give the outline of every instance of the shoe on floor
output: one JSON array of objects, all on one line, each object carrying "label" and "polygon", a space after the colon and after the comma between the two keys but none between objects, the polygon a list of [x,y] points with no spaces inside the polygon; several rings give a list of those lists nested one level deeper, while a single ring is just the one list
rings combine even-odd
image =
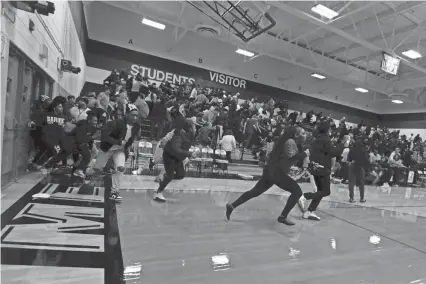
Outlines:
[{"label": "shoe on floor", "polygon": [[232,206],[232,204],[226,204],[226,217],[229,222],[230,218],[230,217],[234,209]]},{"label": "shoe on floor", "polygon": [[305,211],[305,204],[307,200],[306,199],[303,194],[298,201],[298,204],[299,208],[303,214]]},{"label": "shoe on floor", "polygon": [[380,187],[383,189],[389,189],[390,187],[391,186],[387,183],[385,183]]},{"label": "shoe on floor", "polygon": [[291,221],[287,218],[282,216],[279,216],[277,220],[280,223],[284,224],[288,226],[294,226],[295,224],[295,223]]},{"label": "shoe on floor", "polygon": [[349,202],[351,203],[355,203],[355,200],[352,198],[350,198]]},{"label": "shoe on floor", "polygon": [[52,169],[50,168],[41,167],[39,170],[42,175],[49,175],[52,171]]},{"label": "shoe on floor", "polygon": [[154,200],[164,202],[166,201],[165,196],[164,198],[163,193],[158,193],[154,195]]},{"label": "shoe on floor", "polygon": [[76,170],[73,175],[81,178],[85,179],[86,177],[85,173],[81,170]]},{"label": "shoe on floor", "polygon": [[366,201],[366,199],[364,198],[362,199],[360,199],[361,204],[362,203],[365,203]]},{"label": "shoe on floor", "polygon": [[109,199],[117,201],[121,201],[123,199],[121,195],[120,196],[118,192],[112,192],[109,197]]},{"label": "shoe on floor", "polygon": [[313,212],[307,211],[303,214],[303,218],[306,219],[318,221],[320,221],[320,217],[319,217]]}]

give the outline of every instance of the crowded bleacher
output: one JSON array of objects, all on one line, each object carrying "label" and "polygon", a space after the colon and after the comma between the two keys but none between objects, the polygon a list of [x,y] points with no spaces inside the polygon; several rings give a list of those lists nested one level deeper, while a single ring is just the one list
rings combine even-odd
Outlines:
[{"label": "crowded bleacher", "polygon": [[[115,119],[126,112],[126,105],[130,103],[136,106],[139,112],[139,125],[145,125],[138,140],[157,142],[174,128],[174,119],[177,115],[185,117],[192,125],[196,134],[194,143],[202,148],[212,149],[213,156],[218,150],[224,152],[223,159],[230,163],[234,163],[248,156],[257,161],[260,167],[265,164],[276,140],[289,125],[299,125],[309,133],[306,148],[316,133],[316,125],[322,121],[328,121],[330,125],[330,135],[336,143],[349,136],[352,143],[335,162],[333,168],[333,177],[340,182],[347,183],[349,167],[348,155],[356,141],[360,142],[366,155],[365,166],[367,170],[365,176],[366,183],[387,187],[391,185],[419,184],[424,182],[425,156],[425,142],[420,135],[400,135],[399,131],[390,131],[386,128],[361,122],[357,126],[347,122],[345,118],[335,118],[322,113],[317,113],[313,110],[306,113],[290,110],[287,101],[276,101],[272,97],[263,102],[257,98],[242,99],[239,93],[233,94],[222,88],[208,88],[186,80],[174,85],[168,82],[151,82],[140,74],[133,76],[124,71],[113,70],[105,80],[101,91],[82,94],[76,99],[71,96],[67,98],[57,97],[51,103],[50,98],[42,96],[33,113],[33,119],[29,124],[35,147],[38,151],[37,155],[32,159],[30,167],[38,169],[45,168],[47,159],[43,158],[43,154],[47,149],[40,140],[43,126],[40,121],[40,113],[52,111],[63,112],[64,123],[62,133],[57,133],[58,129],[54,129],[55,135],[69,135],[81,126],[83,121],[90,120],[89,124],[94,126],[92,138],[95,139],[99,129],[106,121]],[[56,156],[48,161],[48,167],[56,167],[59,162],[66,164],[67,153],[73,156],[74,163],[78,164],[82,155],[69,150],[64,154],[50,153],[49,157]],[[77,174],[83,177],[86,169],[79,168]],[[96,153],[92,146],[92,158]],[[58,109],[58,105],[62,105],[62,110]],[[153,155],[156,148],[152,148]]]}]

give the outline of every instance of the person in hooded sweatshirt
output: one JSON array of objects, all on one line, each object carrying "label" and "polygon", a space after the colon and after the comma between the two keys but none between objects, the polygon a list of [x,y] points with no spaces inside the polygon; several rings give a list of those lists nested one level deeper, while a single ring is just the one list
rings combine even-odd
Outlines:
[{"label": "person in hooded sweatshirt", "polygon": [[[328,121],[322,120],[317,127],[317,133],[315,139],[312,143],[310,150],[310,162],[309,167],[310,171],[313,175],[317,190],[316,192],[310,192],[304,193],[303,197],[300,200],[300,206],[304,208],[303,204],[305,199],[312,200],[308,208],[303,214],[303,218],[320,221],[320,218],[314,213],[316,210],[323,197],[329,196],[330,194],[332,159],[342,154],[345,144],[343,143],[339,143],[335,146],[333,145],[329,135],[330,129],[330,125]],[[349,140],[344,142],[348,144]]]},{"label": "person in hooded sweatshirt", "polygon": [[284,131],[284,132],[275,143],[269,159],[265,167],[261,178],[252,189],[244,193],[235,201],[226,205],[226,217],[229,221],[232,212],[238,207],[251,199],[260,195],[265,192],[274,185],[276,185],[286,191],[290,192],[290,195],[284,208],[281,214],[278,218],[278,222],[290,226],[295,225],[295,223],[288,219],[288,215],[290,212],[298,202],[303,193],[298,183],[289,176],[290,167],[310,154],[308,149],[304,152],[299,152],[297,144],[303,144],[306,138],[304,129],[299,127],[290,127]]},{"label": "person in hooded sweatshirt", "polygon": [[41,150],[43,153],[41,157],[36,162],[36,168],[41,169],[47,161],[60,152],[61,152],[61,148],[60,143],[64,134],[65,116],[63,110],[63,106],[66,102],[66,97],[59,96],[54,98],[52,102],[49,106],[46,112],[44,112],[41,118],[42,135],[41,136]]},{"label": "person in hooded sweatshirt", "polygon": [[100,150],[96,159],[95,165],[93,167],[93,172],[88,172],[85,174],[90,175],[96,172],[99,174],[111,158],[114,165],[114,170],[112,173],[112,184],[111,188],[110,199],[117,201],[123,200],[119,193],[121,179],[125,170],[125,162],[129,155],[130,149],[140,133],[140,126],[137,122],[139,116],[139,112],[136,106],[132,104],[127,104],[124,117],[108,122],[103,128],[101,132],[101,137]]},{"label": "person in hooded sweatshirt", "polygon": [[163,191],[167,186],[173,179],[180,180],[185,177],[184,161],[188,158],[192,156],[192,154],[189,150],[191,146],[193,141],[194,135],[192,131],[192,124],[186,120],[182,120],[182,123],[176,123],[176,128],[175,128],[173,136],[170,141],[166,142],[163,151],[163,160],[166,173],[163,178],[160,182],[158,190],[154,197],[154,200],[162,202],[166,201],[163,195]]},{"label": "person in hooded sweatshirt", "polygon": [[34,145],[36,152],[36,154],[32,160],[31,165],[28,167],[30,168],[40,159],[44,152],[44,149],[42,152],[42,125],[44,114],[47,110],[52,101],[48,96],[43,95],[36,103],[35,108],[31,114],[31,119],[27,126],[30,128],[30,136],[33,140]]}]

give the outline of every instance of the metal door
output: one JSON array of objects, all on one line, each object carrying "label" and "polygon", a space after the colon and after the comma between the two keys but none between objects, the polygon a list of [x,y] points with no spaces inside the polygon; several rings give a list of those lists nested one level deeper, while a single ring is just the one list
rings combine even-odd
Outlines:
[{"label": "metal door", "polygon": [[18,150],[16,158],[16,169],[18,177],[25,173],[29,160],[30,153],[32,149],[32,143],[27,125],[30,120],[31,110],[32,92],[33,88],[32,86],[34,69],[27,60],[25,61],[25,65],[22,76],[22,82],[21,97],[19,103],[18,101],[16,120],[20,126],[17,130],[19,133],[19,140],[16,146]]},{"label": "metal door", "polygon": [[22,73],[24,62],[20,56],[13,52],[11,47],[10,52],[8,66],[8,72],[6,94],[6,103],[4,121],[3,146],[2,153],[2,178],[1,183],[2,187],[11,182],[16,180],[18,176],[17,167],[18,163],[16,158],[19,150],[17,146],[19,143],[21,129],[19,109],[22,98]]}]

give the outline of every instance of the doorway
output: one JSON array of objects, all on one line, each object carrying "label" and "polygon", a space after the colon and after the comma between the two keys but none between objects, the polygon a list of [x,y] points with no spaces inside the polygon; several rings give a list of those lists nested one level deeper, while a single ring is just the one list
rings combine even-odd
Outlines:
[{"label": "doorway", "polygon": [[[4,118],[4,129],[3,136],[1,184],[2,187],[16,180],[25,173],[28,165],[32,147],[32,143],[29,133],[28,123],[31,119],[32,106],[41,94],[40,91],[44,91],[44,82],[50,82],[49,78],[40,70],[24,55],[15,46],[11,45],[10,48],[6,93],[6,103]],[[43,83],[43,90],[40,90],[39,84],[36,88],[33,83],[37,83],[34,78],[39,78]]]}]

